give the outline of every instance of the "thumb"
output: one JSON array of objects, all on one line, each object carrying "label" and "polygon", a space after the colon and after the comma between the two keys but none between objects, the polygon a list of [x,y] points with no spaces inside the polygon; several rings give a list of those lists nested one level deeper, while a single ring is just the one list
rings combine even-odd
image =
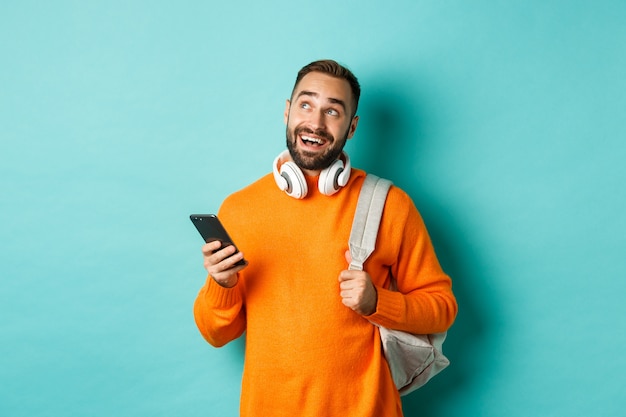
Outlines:
[{"label": "thumb", "polygon": [[350,264],[352,262],[352,258],[349,250],[346,250],[344,256],[345,254],[345,258],[348,264]]}]

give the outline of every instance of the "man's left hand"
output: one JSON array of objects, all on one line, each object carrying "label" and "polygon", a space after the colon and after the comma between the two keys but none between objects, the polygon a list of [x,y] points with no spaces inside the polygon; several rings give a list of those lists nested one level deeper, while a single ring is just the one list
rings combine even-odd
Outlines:
[{"label": "man's left hand", "polygon": [[[340,290],[340,294],[343,304],[361,315],[366,316],[373,314],[376,310],[377,300],[377,292],[368,273],[364,271],[350,270],[344,270],[339,274]],[[345,254],[348,264],[352,261],[348,250]]]}]

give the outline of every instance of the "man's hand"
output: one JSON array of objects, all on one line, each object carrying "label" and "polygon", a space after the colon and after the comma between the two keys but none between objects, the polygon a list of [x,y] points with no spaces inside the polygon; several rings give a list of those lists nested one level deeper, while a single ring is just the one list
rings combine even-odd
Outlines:
[{"label": "man's hand", "polygon": [[236,263],[244,258],[241,252],[235,253],[235,247],[230,245],[220,250],[221,242],[214,241],[203,245],[202,250],[204,261],[204,267],[212,278],[221,286],[229,288],[237,284],[237,273],[248,265],[243,265],[235,266]]},{"label": "man's hand", "polygon": [[[377,300],[377,292],[368,273],[364,271],[348,270],[344,270],[339,274],[340,290],[340,294],[343,304],[358,313],[365,316],[373,314],[376,310]],[[351,261],[350,251],[346,251],[345,255],[348,265]]]}]

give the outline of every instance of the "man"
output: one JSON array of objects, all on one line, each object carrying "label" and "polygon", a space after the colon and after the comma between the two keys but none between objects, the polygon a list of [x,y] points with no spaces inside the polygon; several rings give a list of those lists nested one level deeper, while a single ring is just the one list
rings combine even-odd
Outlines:
[{"label": "man", "polygon": [[[382,352],[377,324],[418,334],[442,332],[451,326],[458,310],[449,277],[441,270],[422,219],[408,195],[395,186],[390,190],[381,222],[377,247],[361,271],[348,270],[349,261],[348,242],[356,204],[365,173],[350,167],[349,158],[342,151],[347,140],[354,136],[359,119],[356,113],[360,92],[359,83],[351,72],[333,61],[316,61],[301,69],[284,113],[288,150],[275,159],[272,173],[230,196],[223,202],[218,215],[242,252],[231,246],[219,250],[219,241],[203,245],[204,264],[209,275],[195,302],[194,313],[197,325],[205,339],[214,346],[221,346],[246,333],[246,350],[240,409],[242,416],[311,416],[390,417],[402,415],[401,401]],[[387,290],[392,276],[396,278],[399,292]],[[245,255],[248,265],[235,266]]]}]

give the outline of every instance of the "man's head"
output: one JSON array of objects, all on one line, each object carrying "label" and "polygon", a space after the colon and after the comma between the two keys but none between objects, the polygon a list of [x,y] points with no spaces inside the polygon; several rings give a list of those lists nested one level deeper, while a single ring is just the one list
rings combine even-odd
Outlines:
[{"label": "man's head", "polygon": [[294,162],[309,175],[316,175],[339,157],[347,140],[353,136],[358,123],[356,112],[360,95],[360,87],[357,79],[349,70],[333,61],[324,60],[314,62],[302,68],[299,72],[291,95],[291,99],[287,101],[284,116],[287,127],[287,146]]},{"label": "man's head", "polygon": [[293,96],[301,80],[308,74],[312,72],[317,72],[329,75],[330,76],[347,81],[350,86],[352,95],[352,107],[351,117],[355,116],[357,111],[361,90],[358,80],[354,74],[347,68],[332,60],[317,60],[303,67],[298,73],[292,92],[291,99],[293,99]]}]

